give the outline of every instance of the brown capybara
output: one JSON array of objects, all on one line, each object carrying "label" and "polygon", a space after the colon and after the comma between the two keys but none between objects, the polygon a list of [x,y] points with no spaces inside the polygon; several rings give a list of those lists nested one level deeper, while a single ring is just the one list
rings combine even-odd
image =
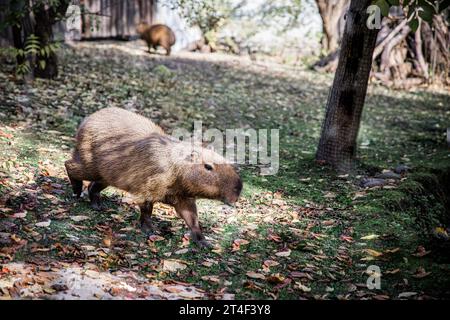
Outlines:
[{"label": "brown capybara", "polygon": [[151,214],[154,202],[161,202],[173,206],[178,214],[191,230],[192,239],[201,246],[208,246],[198,222],[195,198],[217,199],[230,204],[238,200],[242,187],[242,182],[233,165],[214,151],[198,146],[194,147],[190,141],[181,141],[165,134],[161,128],[148,119],[135,113],[119,108],[104,108],[92,114],[84,120],[77,131],[75,148],[71,159],[64,163],[76,197],[81,196],[83,180],[91,181],[88,187],[89,198],[94,209],[100,210],[100,192],[109,185],[126,191],[135,196],[141,212],[140,221],[143,232],[151,232]]},{"label": "brown capybara", "polygon": [[141,39],[145,40],[148,46],[149,52],[152,47],[155,51],[157,48],[157,46],[162,46],[166,50],[166,54],[170,55],[171,50],[171,46],[174,45],[176,40],[174,32],[167,26],[162,24],[156,24],[151,26],[144,22],[142,22],[137,25],[136,31],[140,35]]}]

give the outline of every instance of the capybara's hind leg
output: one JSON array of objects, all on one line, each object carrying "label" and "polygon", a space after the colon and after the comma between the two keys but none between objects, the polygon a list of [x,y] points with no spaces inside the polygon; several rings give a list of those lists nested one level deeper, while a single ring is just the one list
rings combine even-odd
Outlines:
[{"label": "capybara's hind leg", "polygon": [[146,233],[147,234],[151,232],[152,230],[151,216],[153,208],[153,203],[149,201],[147,201],[140,205],[140,223],[142,232]]},{"label": "capybara's hind leg", "polygon": [[91,206],[94,210],[101,210],[100,192],[108,186],[104,183],[99,181],[94,181],[89,184],[88,189]]},{"label": "capybara's hind leg", "polygon": [[73,159],[72,159],[65,161],[65,165],[68,176],[73,189],[73,192],[76,196],[78,199],[80,196],[82,191],[83,171],[84,171],[82,165],[77,161]]}]

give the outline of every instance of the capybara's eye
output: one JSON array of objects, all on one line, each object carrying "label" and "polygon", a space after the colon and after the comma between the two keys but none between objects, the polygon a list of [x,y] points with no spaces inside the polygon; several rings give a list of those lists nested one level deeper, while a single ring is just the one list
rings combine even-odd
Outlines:
[{"label": "capybara's eye", "polygon": [[207,164],[204,165],[204,166],[206,170],[211,171],[213,170],[213,167],[211,165]]}]

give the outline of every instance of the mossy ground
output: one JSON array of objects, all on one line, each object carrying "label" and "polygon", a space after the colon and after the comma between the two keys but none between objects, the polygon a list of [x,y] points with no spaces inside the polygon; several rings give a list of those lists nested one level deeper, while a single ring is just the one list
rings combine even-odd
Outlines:
[{"label": "mossy ground", "polygon": [[[373,85],[369,89],[359,138],[358,165],[349,176],[339,176],[327,167],[315,163],[314,156],[332,76],[271,63],[253,63],[242,58],[219,55],[179,54],[167,58],[157,55],[147,55],[140,43],[79,43],[73,48],[60,49],[60,76],[53,81],[37,80],[28,84],[20,84],[11,76],[12,66],[4,56],[0,74],[1,160],[0,193],[0,231],[11,237],[4,241],[0,258],[5,264],[11,260],[38,263],[53,261],[92,263],[104,271],[131,270],[153,280],[186,282],[204,290],[209,298],[219,298],[225,293],[235,294],[236,298],[295,299],[305,298],[376,299],[396,298],[403,292],[414,292],[413,298],[448,297],[450,285],[450,262],[441,246],[432,241],[435,227],[448,227],[448,206],[444,176],[450,171],[450,152],[445,143],[445,128],[450,125],[450,94],[418,90],[411,92],[394,91]],[[277,175],[262,177],[256,167],[243,167],[244,192],[235,210],[212,201],[199,200],[200,219],[206,234],[214,246],[213,250],[199,250],[189,243],[185,226],[168,206],[158,206],[154,215],[157,235],[149,240],[137,230],[138,211],[135,205],[120,191],[110,188],[103,193],[107,210],[100,213],[91,210],[86,199],[73,200],[63,164],[69,156],[77,126],[86,115],[106,106],[131,108],[153,119],[169,132],[178,127],[191,129],[194,120],[201,120],[204,127],[222,130],[229,128],[280,129],[280,169]],[[373,172],[394,167],[403,162],[413,169],[400,182],[383,189],[363,190],[358,186],[359,178]],[[365,271],[370,264],[381,267],[381,290],[367,290]],[[172,272],[163,269],[164,260],[176,260],[187,268]],[[421,257],[413,256],[419,246],[432,252]],[[51,220],[49,227],[40,227],[35,224]],[[72,219],[79,216],[86,218],[80,221]],[[441,193],[430,189],[442,187]],[[360,238],[374,234],[367,241]]]}]

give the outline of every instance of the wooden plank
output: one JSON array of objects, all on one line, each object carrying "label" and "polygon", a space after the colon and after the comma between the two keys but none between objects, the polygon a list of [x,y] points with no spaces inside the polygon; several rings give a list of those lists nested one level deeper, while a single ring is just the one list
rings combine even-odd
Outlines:
[{"label": "wooden plank", "polygon": [[108,38],[125,38],[137,35],[135,28],[140,21],[152,22],[154,4],[154,0],[83,0],[84,4],[88,12],[101,14],[95,18],[99,20],[98,28],[94,26],[94,30],[90,30],[91,28],[90,19],[83,19],[83,39]]}]

